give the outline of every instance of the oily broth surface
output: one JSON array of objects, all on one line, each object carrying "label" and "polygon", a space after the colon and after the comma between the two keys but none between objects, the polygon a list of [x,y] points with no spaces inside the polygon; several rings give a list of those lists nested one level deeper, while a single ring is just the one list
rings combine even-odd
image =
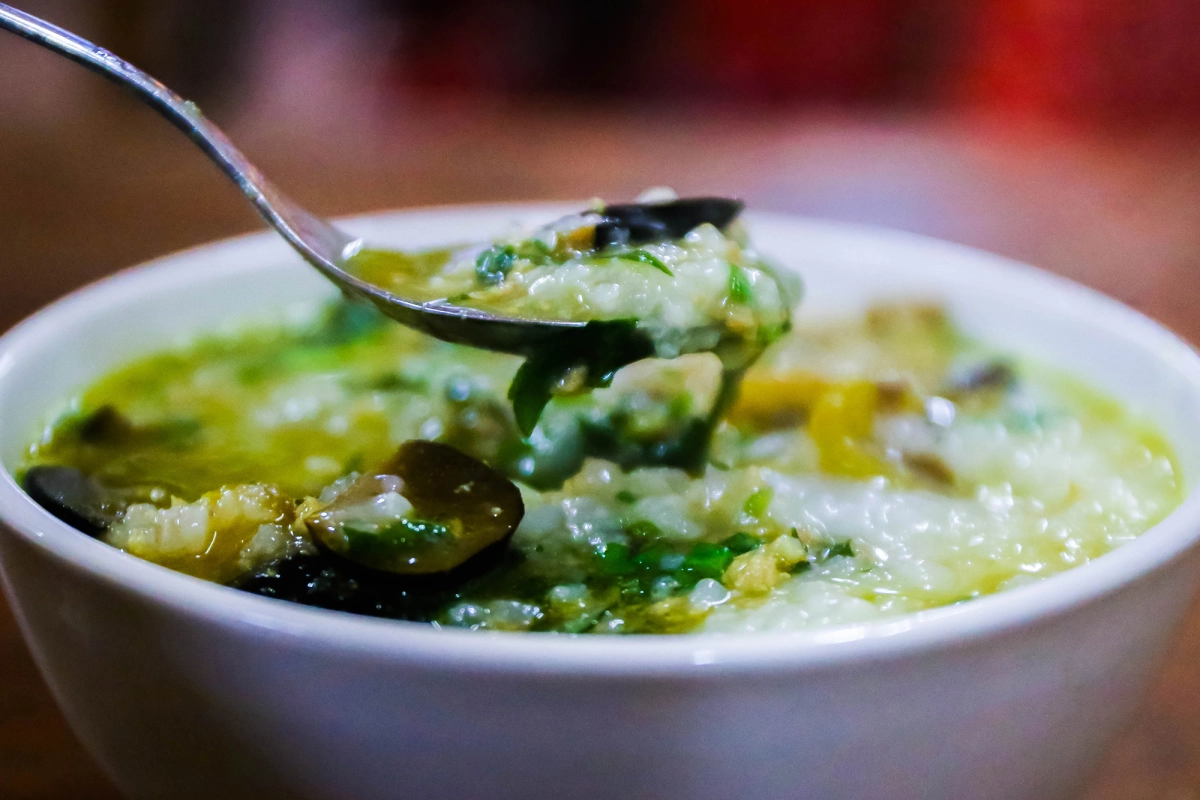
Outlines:
[{"label": "oily broth surface", "polygon": [[[875,618],[958,602],[1050,575],[1093,559],[1145,531],[1181,502],[1181,483],[1170,449],[1157,433],[1090,389],[1031,366],[1001,361],[958,333],[937,308],[899,305],[816,326],[803,323],[773,346],[747,377],[743,395],[717,433],[709,466],[698,476],[662,466],[624,470],[610,460],[584,456],[598,436],[632,447],[668,440],[680,420],[704,413],[720,369],[706,355],[627,368],[608,390],[553,401],[529,441],[517,432],[504,394],[520,360],[446,345],[383,321],[367,309],[340,304],[309,325],[210,339],[129,365],[87,389],[46,439],[31,446],[26,464],[74,465],[109,486],[132,488],[149,498],[109,533],[109,541],[136,554],[203,577],[239,585],[315,552],[294,509],[330,496],[330,486],[382,462],[406,439],[442,440],[490,464],[521,484],[527,511],[505,558],[492,572],[414,605],[376,603],[352,609],[468,627],[584,633],[780,630]],[[98,409],[115,409],[121,422],[94,436]]]}]

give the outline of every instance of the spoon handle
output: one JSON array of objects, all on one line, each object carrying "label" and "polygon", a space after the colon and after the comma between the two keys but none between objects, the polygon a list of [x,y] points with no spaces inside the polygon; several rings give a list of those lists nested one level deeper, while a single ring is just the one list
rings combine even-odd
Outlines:
[{"label": "spoon handle", "polygon": [[268,224],[277,229],[304,258],[323,272],[336,271],[343,254],[354,240],[331,225],[303,210],[267,180],[232,143],[220,129],[203,116],[195,104],[182,98],[157,80],[107,50],[46,21],[0,2],[0,27],[59,54],[125,87],[171,122],[208,155],[241,190]]}]

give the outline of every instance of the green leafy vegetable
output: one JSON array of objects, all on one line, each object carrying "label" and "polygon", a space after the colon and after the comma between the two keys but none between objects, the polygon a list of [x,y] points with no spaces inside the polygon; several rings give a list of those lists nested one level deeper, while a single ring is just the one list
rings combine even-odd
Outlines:
[{"label": "green leafy vegetable", "polygon": [[476,278],[479,283],[489,286],[499,284],[512,269],[517,258],[516,250],[510,245],[496,245],[478,254],[476,261]]},{"label": "green leafy vegetable", "polygon": [[560,333],[558,341],[546,344],[522,364],[510,385],[508,393],[519,430],[526,438],[532,433],[545,406],[552,397],[555,386],[575,367],[584,368],[584,385],[592,389],[608,386],[618,368],[654,354],[652,341],[639,330],[634,320],[590,321],[581,329]]},{"label": "green leafy vegetable", "polygon": [[765,513],[773,496],[773,490],[769,487],[761,487],[751,494],[745,502],[743,506],[743,511],[748,515],[757,518],[761,518]]},{"label": "green leafy vegetable", "polygon": [[554,386],[570,368],[546,357],[531,357],[524,362],[515,375],[510,385],[507,395],[512,404],[515,420],[522,435],[526,437],[531,435],[546,405],[552,397]]},{"label": "green leafy vegetable", "polygon": [[550,247],[540,239],[533,238],[522,241],[516,247],[516,255],[535,264],[540,265],[555,263],[554,254]]},{"label": "green leafy vegetable", "polygon": [[655,577],[659,574],[664,574],[677,568],[686,560],[683,555],[674,552],[663,544],[652,544],[638,552],[634,559],[636,566],[650,577]]},{"label": "green leafy vegetable", "polygon": [[727,548],[736,555],[740,555],[758,548],[762,545],[762,540],[758,537],[746,532],[738,532],[728,537],[719,544]]},{"label": "green leafy vegetable", "polygon": [[822,562],[834,557],[854,557],[854,552],[851,540],[844,540],[832,544],[823,548],[817,553],[816,560]]},{"label": "green leafy vegetable", "polygon": [[[643,544],[609,543],[596,551],[600,574],[616,579],[621,595],[628,601],[647,597],[656,592],[661,592],[661,584],[666,581],[672,593],[688,591],[704,578],[719,580],[736,555],[749,550],[735,550],[723,543],[697,542],[685,551],[668,542],[652,540]],[[752,549],[762,543],[756,538],[746,534],[744,539],[738,539],[734,544]]]},{"label": "green leafy vegetable", "polygon": [[431,521],[418,519],[400,519],[382,528],[372,525],[364,525],[351,522],[344,525],[343,529],[347,542],[347,553],[354,558],[368,561],[381,562],[400,557],[407,553],[416,553],[451,536],[449,529],[445,526]]},{"label": "green leafy vegetable", "polygon": [[656,524],[648,520],[638,520],[625,526],[624,531],[627,535],[646,540],[657,538],[662,536],[662,531]]},{"label": "green leafy vegetable", "polygon": [[749,303],[752,297],[752,290],[748,276],[742,268],[736,264],[730,263],[729,291],[731,299],[735,302],[744,304]]},{"label": "green leafy vegetable", "polygon": [[707,578],[719,580],[734,558],[732,550],[728,547],[707,542],[698,542],[692,546],[679,569],[675,573],[674,577],[684,586],[693,586],[700,580]]},{"label": "green leafy vegetable", "polygon": [[623,543],[613,542],[605,545],[598,551],[597,555],[603,572],[609,575],[621,576],[630,574],[635,571],[636,565],[632,558],[629,546]]},{"label": "green leafy vegetable", "polygon": [[649,252],[643,249],[638,249],[615,254],[615,258],[623,260],[637,262],[647,264],[652,266],[669,276],[674,277],[672,272],[667,265],[658,258]]}]

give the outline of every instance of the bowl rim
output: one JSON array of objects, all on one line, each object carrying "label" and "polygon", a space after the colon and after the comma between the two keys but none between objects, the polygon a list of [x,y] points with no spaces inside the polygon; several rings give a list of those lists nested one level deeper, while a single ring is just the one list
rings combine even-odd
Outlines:
[{"label": "bowl rim", "polygon": [[[696,677],[728,672],[746,673],[814,669],[913,656],[1038,624],[1108,596],[1175,561],[1200,540],[1200,485],[1193,488],[1173,512],[1139,537],[1090,562],[1036,582],[955,605],[879,620],[784,632],[716,633],[614,637],[440,629],[427,624],[366,617],[261,597],[179,573],[125,553],[81,533],[49,514],[24,493],[6,467],[0,470],[0,520],[20,538],[90,578],[208,623],[243,628],[267,637],[291,639],[300,646],[335,648],[383,658],[465,671],[553,675],[662,676]],[[888,247],[913,247],[966,261],[992,278],[1020,278],[1071,304],[1072,312],[1102,318],[1105,326],[1169,361],[1192,393],[1200,397],[1200,356],[1190,345],[1152,319],[1097,291],[1051,273],[971,247],[891,229],[766,212],[748,212],[750,221],[804,227],[814,231],[863,237]],[[211,268],[198,280],[194,262],[217,254],[282,246],[271,231],[261,231],[204,244],[166,255],[97,280],[45,306],[0,336],[0,383],[6,380],[24,352],[54,337],[59,321],[81,314],[100,313],[110,301],[199,280],[208,281],[256,268],[250,261]],[[352,216],[337,221],[348,226],[485,213],[554,214],[569,206],[558,203],[484,203],[425,207]]]}]

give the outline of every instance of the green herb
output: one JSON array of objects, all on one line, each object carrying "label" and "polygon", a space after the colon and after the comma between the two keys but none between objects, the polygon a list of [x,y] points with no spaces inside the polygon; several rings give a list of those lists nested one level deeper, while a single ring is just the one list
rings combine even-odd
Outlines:
[{"label": "green herb", "polygon": [[370,563],[384,563],[405,554],[419,551],[453,538],[447,526],[427,520],[406,518],[392,522],[381,528],[368,524],[349,522],[342,527],[346,537],[348,553],[357,559]]},{"label": "green herb", "polygon": [[633,504],[638,500],[637,496],[628,490],[621,490],[616,495],[617,501],[626,504]]},{"label": "green herb", "polygon": [[476,261],[476,278],[479,283],[486,285],[498,285],[512,269],[517,258],[517,253],[511,245],[496,245],[478,254]]},{"label": "green herb", "polygon": [[597,553],[602,572],[609,575],[620,576],[632,574],[636,569],[636,565],[632,558],[629,546],[618,542],[613,542],[603,545]]},{"label": "green herb", "polygon": [[769,487],[761,487],[752,493],[743,505],[743,511],[748,515],[755,518],[761,518],[766,511],[773,496],[773,490]]},{"label": "green herb", "polygon": [[728,548],[734,554],[739,555],[756,549],[762,545],[762,540],[758,537],[746,532],[739,532],[732,535],[721,542],[721,546]]},{"label": "green herb", "polygon": [[686,560],[683,556],[672,551],[662,544],[653,544],[638,552],[633,561],[642,572],[650,574],[646,576],[651,580],[659,574],[671,571],[679,567]]},{"label": "green herb", "polygon": [[668,407],[668,414],[673,419],[683,419],[689,416],[692,410],[693,399],[690,393],[684,393],[674,396],[670,401]]},{"label": "green herb", "polygon": [[631,577],[617,583],[617,588],[621,601],[628,603],[638,603],[647,595],[647,586],[645,581],[635,577]]},{"label": "green herb", "polygon": [[666,264],[648,251],[641,249],[614,254],[613,257],[623,260],[637,262],[647,264],[652,266],[669,276],[674,277],[672,272]]},{"label": "green herb", "polygon": [[589,321],[582,329],[562,331],[554,342],[548,342],[522,364],[509,387],[508,395],[519,430],[526,438],[532,433],[545,406],[551,399],[554,387],[572,368],[585,367],[585,385],[592,388],[608,386],[618,368],[654,354],[653,344],[632,320]]},{"label": "green herb", "polygon": [[540,266],[554,262],[553,252],[549,246],[541,240],[536,238],[522,241],[516,247],[516,255],[533,263]]},{"label": "green herb", "polygon": [[534,356],[527,359],[518,370],[511,383],[507,395],[512,404],[515,420],[522,435],[526,437],[531,435],[546,405],[552,397],[554,386],[566,373],[570,368],[544,356]]},{"label": "green herb", "polygon": [[844,540],[832,544],[821,549],[818,553],[816,559],[819,562],[823,562],[835,557],[853,557],[854,553],[851,540]]},{"label": "green herb", "polygon": [[744,270],[738,265],[730,263],[729,292],[731,299],[735,302],[744,304],[749,303],[752,297],[752,290],[748,276]]},{"label": "green herb", "polygon": [[[735,556],[735,551],[728,546],[704,542],[696,543],[685,553],[662,541],[652,541],[639,549],[636,543],[632,546],[621,543],[609,543],[596,551],[599,573],[620,579],[617,586],[625,599],[644,597],[654,590],[655,583],[666,576],[672,578],[677,583],[676,590],[690,590],[699,581],[706,578],[719,580]],[[747,541],[740,538],[736,543],[744,547]],[[746,536],[757,543],[757,538]]]},{"label": "green herb", "polygon": [[661,537],[662,533],[661,529],[654,523],[648,520],[639,520],[624,526],[624,531],[627,535],[649,540]]},{"label": "green herb", "polygon": [[784,323],[763,325],[758,328],[756,336],[756,341],[758,345],[764,348],[778,339],[785,333],[791,330],[791,322],[789,320]]},{"label": "green herb", "polygon": [[569,368],[544,357],[533,356],[527,359],[518,370],[511,383],[507,395],[513,406],[515,420],[522,435],[528,437],[534,430],[545,406],[551,400],[553,387]]},{"label": "green herb", "polygon": [[684,588],[694,586],[698,581],[706,578],[719,580],[734,558],[732,550],[728,547],[707,542],[698,542],[692,546],[680,567],[675,572],[674,576]]}]

